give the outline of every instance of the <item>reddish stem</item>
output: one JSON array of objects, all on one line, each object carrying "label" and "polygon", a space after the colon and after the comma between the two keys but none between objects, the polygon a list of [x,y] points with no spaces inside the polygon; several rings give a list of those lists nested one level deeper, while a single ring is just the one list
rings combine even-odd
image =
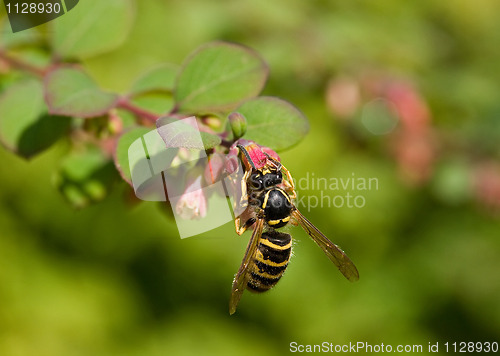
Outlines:
[{"label": "reddish stem", "polygon": [[226,148],[231,148],[231,146],[232,146],[234,142],[226,140],[222,138],[221,139],[221,146],[222,146]]},{"label": "reddish stem", "polygon": [[17,58],[12,57],[8,55],[4,52],[0,50],[0,59],[4,60],[7,63],[14,68],[26,71],[36,75],[40,77],[44,77],[46,71],[45,69],[34,66],[24,61]]},{"label": "reddish stem", "polygon": [[141,108],[133,104],[126,97],[122,97],[118,102],[116,107],[121,108],[130,112],[141,118],[142,118],[150,122],[155,123],[159,116],[151,112]]}]

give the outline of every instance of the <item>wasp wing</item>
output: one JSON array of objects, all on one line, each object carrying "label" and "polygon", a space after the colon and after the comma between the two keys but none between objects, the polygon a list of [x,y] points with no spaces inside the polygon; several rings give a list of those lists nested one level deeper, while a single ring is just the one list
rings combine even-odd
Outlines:
[{"label": "wasp wing", "polygon": [[357,281],[359,278],[359,274],[357,269],[353,263],[349,258],[338,246],[333,243],[322,233],[304,216],[296,209],[292,212],[292,216],[309,235],[319,246],[345,277],[350,281]]},{"label": "wasp wing", "polygon": [[246,287],[248,280],[248,268],[257,248],[259,240],[262,234],[264,225],[264,219],[259,218],[256,222],[252,235],[249,242],[241,265],[235,277],[233,282],[229,308],[230,314],[233,314],[236,310],[237,306]]}]

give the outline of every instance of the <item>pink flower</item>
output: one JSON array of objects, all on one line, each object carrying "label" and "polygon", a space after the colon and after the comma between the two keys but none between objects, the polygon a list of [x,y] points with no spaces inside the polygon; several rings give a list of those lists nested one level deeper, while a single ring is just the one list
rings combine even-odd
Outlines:
[{"label": "pink flower", "polygon": [[202,177],[198,176],[192,183],[188,184],[187,188],[178,201],[175,208],[176,210],[176,214],[183,219],[189,220],[198,219],[204,218],[207,214],[207,200],[201,186],[201,181]]}]

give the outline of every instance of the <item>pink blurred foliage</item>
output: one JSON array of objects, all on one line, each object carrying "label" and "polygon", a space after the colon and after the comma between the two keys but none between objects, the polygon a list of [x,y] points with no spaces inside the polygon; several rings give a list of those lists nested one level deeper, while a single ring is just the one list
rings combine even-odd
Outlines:
[{"label": "pink blurred foliage", "polygon": [[361,110],[363,105],[376,99],[383,99],[392,103],[393,115],[398,118],[399,124],[394,131],[385,136],[390,148],[390,152],[397,162],[400,175],[405,183],[414,186],[424,185],[431,178],[435,161],[437,157],[437,143],[432,125],[431,114],[429,107],[424,97],[409,79],[401,79],[391,75],[379,72],[367,72],[357,77],[350,77],[342,75],[331,80],[328,84],[326,91],[326,102],[329,110],[340,122],[349,123]]},{"label": "pink blurred foliage", "polygon": [[392,143],[394,155],[398,164],[399,174],[405,182],[411,185],[422,185],[429,181],[432,175],[433,167],[436,157],[435,145],[430,132],[414,132],[402,129],[394,133],[394,139]]},{"label": "pink blurred foliage", "polygon": [[327,86],[326,95],[326,101],[328,108],[338,119],[345,120],[349,120],[357,111],[361,103],[361,99],[360,86],[357,80],[354,78],[346,76],[342,76],[335,79],[330,80]]},{"label": "pink blurred foliage", "polygon": [[498,214],[500,213],[500,164],[495,161],[486,161],[479,164],[474,168],[473,172],[474,194],[478,202],[482,204],[493,213]]},{"label": "pink blurred foliage", "polygon": [[421,185],[427,182],[431,178],[434,164],[437,158],[436,145],[434,130],[431,123],[431,116],[429,108],[424,98],[411,83],[406,81],[392,80],[385,86],[384,97],[395,105],[400,123],[399,127],[394,133],[394,154],[398,163],[400,173],[404,181],[412,185]]}]

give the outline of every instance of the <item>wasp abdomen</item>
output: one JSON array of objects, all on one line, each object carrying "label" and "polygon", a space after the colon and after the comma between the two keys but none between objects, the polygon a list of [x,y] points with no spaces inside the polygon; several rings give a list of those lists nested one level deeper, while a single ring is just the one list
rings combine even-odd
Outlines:
[{"label": "wasp abdomen", "polygon": [[264,292],[272,288],[278,282],[285,271],[291,255],[291,235],[273,230],[271,230],[262,234],[258,247],[249,270],[249,279],[247,283],[247,289],[256,293]]}]

